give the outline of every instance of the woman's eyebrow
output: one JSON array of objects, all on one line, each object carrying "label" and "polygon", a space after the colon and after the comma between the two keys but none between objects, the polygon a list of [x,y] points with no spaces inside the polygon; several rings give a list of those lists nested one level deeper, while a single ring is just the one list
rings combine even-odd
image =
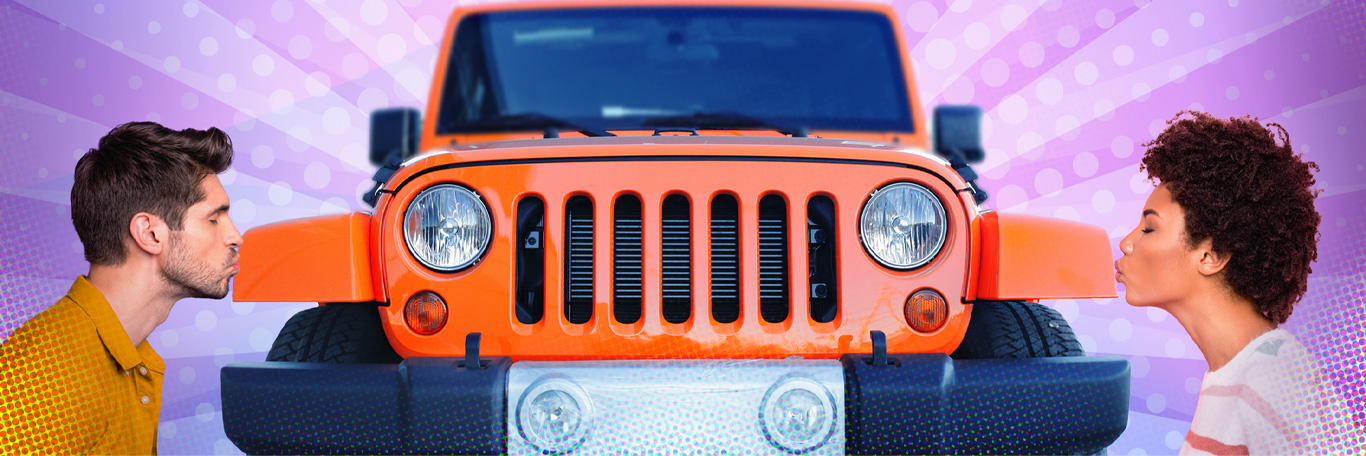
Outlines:
[{"label": "woman's eyebrow", "polygon": [[1161,218],[1161,216],[1153,209],[1146,209],[1143,213],[1142,217],[1146,217],[1148,215],[1153,215],[1159,217],[1157,218]]}]

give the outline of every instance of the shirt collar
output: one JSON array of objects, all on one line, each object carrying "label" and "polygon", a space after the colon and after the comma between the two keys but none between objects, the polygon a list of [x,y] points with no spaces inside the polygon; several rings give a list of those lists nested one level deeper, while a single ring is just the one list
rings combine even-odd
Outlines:
[{"label": "shirt collar", "polygon": [[125,371],[142,365],[158,373],[164,373],[164,361],[151,347],[146,340],[135,347],[111,306],[102,293],[83,276],[79,276],[66,295],[90,316],[105,347]]}]

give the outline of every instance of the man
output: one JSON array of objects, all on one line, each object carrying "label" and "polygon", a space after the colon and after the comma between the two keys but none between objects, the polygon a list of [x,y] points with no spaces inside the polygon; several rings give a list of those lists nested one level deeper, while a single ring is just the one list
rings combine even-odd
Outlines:
[{"label": "man", "polygon": [[237,269],[237,249],[243,240],[228,215],[229,199],[217,176],[232,164],[231,140],[220,129],[174,131],[152,122],[136,122],[117,126],[77,162],[71,196],[72,218],[90,267],[88,275],[78,277],[66,296],[13,333],[0,348],[0,454],[67,454],[82,453],[155,454],[164,363],[145,339],[165,319],[175,302],[184,298],[223,298]]}]

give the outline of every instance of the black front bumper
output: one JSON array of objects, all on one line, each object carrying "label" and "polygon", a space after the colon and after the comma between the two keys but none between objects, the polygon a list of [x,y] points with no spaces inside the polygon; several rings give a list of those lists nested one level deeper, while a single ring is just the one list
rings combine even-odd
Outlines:
[{"label": "black front bumper", "polygon": [[[1036,453],[1094,453],[1112,443],[1126,427],[1129,395],[1129,362],[1116,356],[985,360],[952,360],[944,354],[887,355],[887,365],[873,366],[868,355],[846,355],[841,358],[845,376],[846,452],[854,454]],[[398,365],[294,363],[232,363],[221,370],[223,418],[226,435],[243,451],[254,454],[419,453],[502,453],[506,451],[506,377],[512,362],[507,358],[484,358],[479,368],[467,369],[462,358],[410,358]]]}]

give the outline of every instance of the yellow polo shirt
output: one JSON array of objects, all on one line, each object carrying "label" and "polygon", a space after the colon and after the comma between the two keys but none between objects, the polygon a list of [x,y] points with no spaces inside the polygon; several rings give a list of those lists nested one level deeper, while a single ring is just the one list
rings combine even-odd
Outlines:
[{"label": "yellow polo shirt", "polygon": [[107,301],[97,289],[82,276],[77,278],[66,296],[15,331],[0,347],[0,454],[155,454],[164,363],[145,340],[135,347]]}]

